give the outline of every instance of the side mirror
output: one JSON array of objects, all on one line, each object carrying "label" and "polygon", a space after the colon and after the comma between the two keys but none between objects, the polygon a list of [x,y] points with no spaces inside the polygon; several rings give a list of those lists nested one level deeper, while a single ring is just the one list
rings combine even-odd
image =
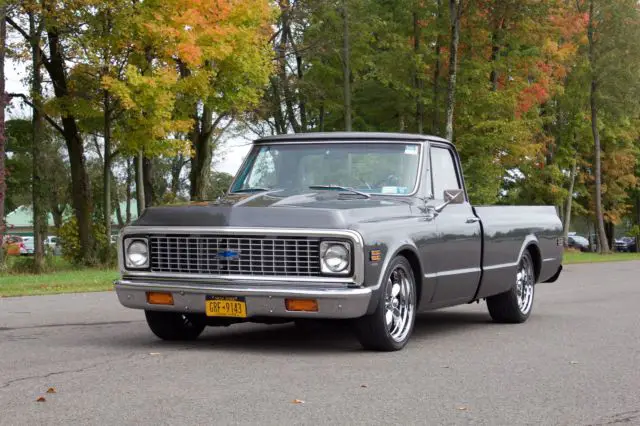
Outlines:
[{"label": "side mirror", "polygon": [[440,213],[444,210],[444,208],[450,204],[461,204],[465,202],[464,191],[461,189],[455,189],[451,190],[444,190],[443,196],[444,202],[437,206],[427,206],[427,211],[426,216],[427,220],[433,220]]},{"label": "side mirror", "polygon": [[463,204],[465,199],[464,195],[464,191],[461,189],[454,189],[450,190],[444,190],[443,198],[446,204]]}]

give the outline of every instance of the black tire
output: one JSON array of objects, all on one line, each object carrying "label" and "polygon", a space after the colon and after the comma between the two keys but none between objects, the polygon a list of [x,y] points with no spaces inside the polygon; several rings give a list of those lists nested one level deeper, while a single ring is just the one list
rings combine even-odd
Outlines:
[{"label": "black tire", "polygon": [[[379,351],[397,351],[405,347],[411,336],[415,324],[416,306],[416,279],[410,264],[404,256],[399,256],[390,262],[383,280],[377,307],[373,314],[356,319],[354,326],[359,341],[365,349]],[[399,333],[389,329],[397,318],[406,321]],[[401,297],[393,296],[393,288],[396,283],[400,286],[399,294],[404,293]],[[395,317],[392,313],[391,325],[387,323],[387,315],[392,311],[400,313]],[[406,308],[403,312],[404,307],[399,304],[406,303]],[[399,280],[406,277],[406,282]],[[392,275],[396,272],[400,275]]]},{"label": "black tire", "polygon": [[145,310],[145,315],[147,323],[153,333],[161,339],[169,341],[187,341],[197,339],[206,326],[206,320],[203,315],[193,314],[186,314],[174,312],[156,311]]},{"label": "black tire", "polygon": [[509,291],[489,297],[486,300],[488,309],[493,321],[500,323],[523,323],[528,319],[532,311],[535,291],[535,272],[533,259],[529,250],[525,250],[518,264],[516,280]]}]

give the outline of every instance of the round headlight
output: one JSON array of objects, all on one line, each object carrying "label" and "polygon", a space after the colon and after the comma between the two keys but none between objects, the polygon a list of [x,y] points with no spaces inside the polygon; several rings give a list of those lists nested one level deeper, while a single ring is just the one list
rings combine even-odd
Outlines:
[{"label": "round headlight", "polygon": [[148,261],[148,249],[147,245],[144,241],[138,240],[128,245],[127,252],[127,259],[129,266],[134,267],[142,267],[146,265]]},{"label": "round headlight", "polygon": [[328,247],[324,253],[323,261],[327,269],[331,272],[337,273],[345,271],[349,265],[349,252],[345,246],[340,244],[335,244]]}]

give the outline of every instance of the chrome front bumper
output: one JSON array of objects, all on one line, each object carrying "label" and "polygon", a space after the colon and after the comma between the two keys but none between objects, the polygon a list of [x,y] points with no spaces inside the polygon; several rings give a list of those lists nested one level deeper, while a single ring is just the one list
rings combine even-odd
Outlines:
[{"label": "chrome front bumper", "polygon": [[[115,289],[120,302],[124,306],[129,308],[170,311],[188,313],[205,313],[205,299],[207,295],[220,296],[245,296],[248,319],[256,317],[323,318],[327,319],[356,318],[366,314],[372,294],[370,288],[349,288],[343,287],[319,288],[312,286],[296,287],[294,283],[283,283],[253,286],[233,284],[224,284],[190,283],[170,281],[135,280],[120,280],[115,282]],[[318,303],[318,312],[288,311],[285,306],[285,298],[294,298],[315,299]],[[146,291],[172,292],[174,305],[152,305],[147,302]]]}]

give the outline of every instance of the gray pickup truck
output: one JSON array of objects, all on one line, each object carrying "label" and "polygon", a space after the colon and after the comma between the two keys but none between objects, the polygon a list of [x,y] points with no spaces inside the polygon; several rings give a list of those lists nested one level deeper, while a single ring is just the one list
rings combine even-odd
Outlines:
[{"label": "gray pickup truck", "polygon": [[531,314],[536,283],[555,281],[561,273],[563,248],[561,222],[554,206],[472,206],[469,202],[456,147],[444,139],[425,135],[350,132],[282,135],[256,140],[225,196],[215,201],[148,208],[134,224],[121,230],[118,243],[121,277],[114,286],[123,306],[144,310],[149,329],[162,340],[196,339],[207,326],[224,326],[241,322],[277,323],[293,322],[302,326],[312,320],[338,320],[351,326],[365,349],[390,351],[402,349],[410,339],[418,312],[486,300],[490,316],[499,323],[523,323]]}]

